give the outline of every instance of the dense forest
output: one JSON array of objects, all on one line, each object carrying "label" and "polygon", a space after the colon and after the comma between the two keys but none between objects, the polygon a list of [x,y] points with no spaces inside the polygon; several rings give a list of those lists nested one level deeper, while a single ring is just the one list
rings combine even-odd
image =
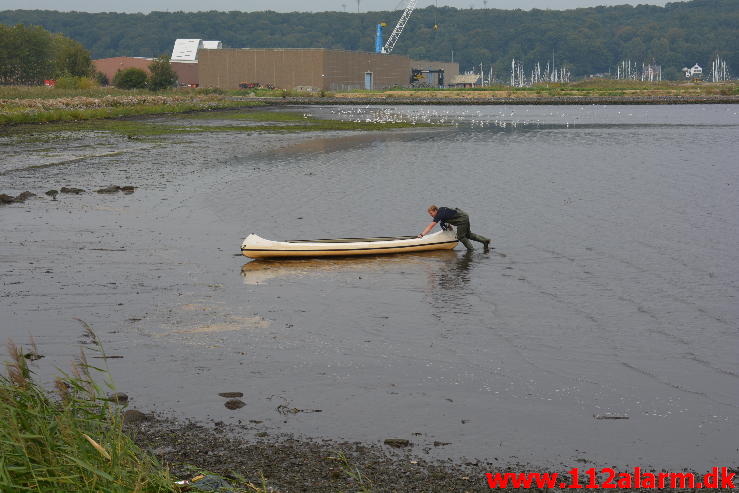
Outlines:
[{"label": "dense forest", "polygon": [[[543,65],[554,58],[555,65],[567,67],[575,77],[614,71],[620,61],[629,60],[637,64],[653,62],[662,66],[664,79],[682,78],[681,68],[696,63],[707,67],[716,54],[727,61],[730,71],[739,72],[739,2],[735,0],[695,0],[669,4],[664,7],[646,5],[585,8],[564,11],[538,10],[459,9],[448,7],[427,7],[414,12],[393,52],[417,59],[455,60],[463,71],[483,63],[486,72],[491,65],[501,79],[509,73],[512,57],[521,60],[527,68],[539,61]],[[400,15],[400,11],[356,13],[340,12],[305,13],[247,12],[154,12],[147,14],[96,13],[17,10],[0,12],[0,24],[36,25],[76,40],[89,50],[94,58],[118,56],[157,56],[170,52],[176,38],[199,38],[223,41],[225,47],[311,47],[370,51],[373,47],[375,24],[384,20],[392,28]]]}]

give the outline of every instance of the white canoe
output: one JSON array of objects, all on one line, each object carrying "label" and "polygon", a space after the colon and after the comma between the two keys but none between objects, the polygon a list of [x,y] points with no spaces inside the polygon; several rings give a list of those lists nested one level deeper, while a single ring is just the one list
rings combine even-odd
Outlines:
[{"label": "white canoe", "polygon": [[410,236],[406,237],[348,238],[332,239],[277,241],[266,240],[254,234],[247,236],[242,244],[241,249],[243,255],[252,258],[287,257],[343,256],[352,255],[370,255],[413,252],[447,249],[452,249],[459,243],[453,231],[439,231],[420,238]]}]

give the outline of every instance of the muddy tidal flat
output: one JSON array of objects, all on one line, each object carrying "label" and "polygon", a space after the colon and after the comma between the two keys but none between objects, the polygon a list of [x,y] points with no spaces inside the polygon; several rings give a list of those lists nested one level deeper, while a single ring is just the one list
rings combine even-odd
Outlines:
[{"label": "muddy tidal flat", "polygon": [[[704,470],[714,466],[737,467],[739,416],[739,206],[738,196],[739,110],[734,104],[666,106],[294,106],[249,118],[249,110],[161,117],[93,125],[29,126],[0,130],[0,193],[15,197],[28,190],[36,196],[0,206],[0,335],[25,345],[31,334],[44,358],[32,363],[43,379],[68,366],[85,340],[78,318],[94,327],[111,358],[105,360],[119,389],[129,395],[128,407],[212,426],[238,427],[243,443],[285,439],[350,443],[396,453],[385,441],[397,438],[409,460],[502,465],[528,464],[540,471],[604,466]],[[249,232],[273,240],[418,234],[430,220],[425,210],[430,203],[463,208],[472,217],[472,230],[494,239],[491,253],[455,251],[349,259],[252,261],[240,255],[240,243]],[[289,129],[313,118],[372,124],[372,131],[358,128]],[[229,404],[233,392],[244,405]]]}]

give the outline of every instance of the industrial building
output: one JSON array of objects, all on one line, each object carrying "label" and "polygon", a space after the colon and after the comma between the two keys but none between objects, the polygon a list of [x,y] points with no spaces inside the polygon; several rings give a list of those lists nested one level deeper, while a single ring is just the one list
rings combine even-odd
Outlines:
[{"label": "industrial building", "polygon": [[[224,49],[220,41],[205,41],[201,39],[176,39],[171,58],[172,67],[178,75],[180,85],[208,87],[226,89],[265,87],[314,91],[345,91],[358,89],[379,90],[395,87],[417,86],[444,87],[459,75],[459,64],[421,60],[413,61],[408,56],[391,54],[416,6],[416,0],[408,0],[406,7],[387,40],[383,42],[385,22],[376,24],[375,53],[317,48],[258,48]],[[116,71],[134,66],[144,68],[142,59],[120,57],[115,59],[95,60],[96,68],[112,80]]]},{"label": "industrial building", "polygon": [[217,50],[201,50],[198,58],[200,86],[236,89],[243,83],[255,83],[290,89],[298,87],[319,90],[339,91],[357,89],[381,89],[396,86],[409,86],[413,62],[407,56],[376,53],[321,49],[221,49]]},{"label": "industrial building", "polygon": [[[243,87],[271,87],[309,91],[345,91],[357,89],[379,90],[397,86],[403,87],[421,84],[438,88],[452,81],[459,71],[459,64],[412,59],[404,55],[310,48],[263,48],[223,49],[220,41],[205,41],[198,39],[178,39],[175,43],[170,62],[179,79],[180,86],[232,89]],[[152,58],[124,57],[94,60],[96,70],[103,73],[112,81],[117,71],[135,67],[147,71]]]}]

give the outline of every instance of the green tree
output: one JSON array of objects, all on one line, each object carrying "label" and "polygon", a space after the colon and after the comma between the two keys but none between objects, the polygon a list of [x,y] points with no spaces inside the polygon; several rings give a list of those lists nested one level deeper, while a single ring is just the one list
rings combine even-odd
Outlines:
[{"label": "green tree", "polygon": [[163,55],[153,61],[149,66],[149,68],[151,75],[148,82],[148,86],[151,91],[157,91],[170,88],[176,85],[178,79],[177,75],[172,68],[168,56]]},{"label": "green tree", "polygon": [[76,41],[58,34],[52,36],[54,50],[55,66],[55,76],[88,77],[94,73],[94,68],[92,63],[90,53],[81,44]]},{"label": "green tree", "polygon": [[40,84],[45,79],[64,77],[88,77],[92,72],[92,64],[89,52],[79,43],[60,34],[53,34],[38,26],[25,26],[20,24],[12,27],[0,25],[0,83],[11,84]]},{"label": "green tree", "polygon": [[54,70],[53,63],[53,49],[51,35],[41,27],[17,25],[12,27],[0,26],[0,84],[41,84],[45,78],[52,78]]},{"label": "green tree", "polygon": [[122,89],[141,89],[146,87],[147,83],[147,74],[144,70],[136,68],[129,68],[124,70],[119,70],[113,78],[113,85]]}]

